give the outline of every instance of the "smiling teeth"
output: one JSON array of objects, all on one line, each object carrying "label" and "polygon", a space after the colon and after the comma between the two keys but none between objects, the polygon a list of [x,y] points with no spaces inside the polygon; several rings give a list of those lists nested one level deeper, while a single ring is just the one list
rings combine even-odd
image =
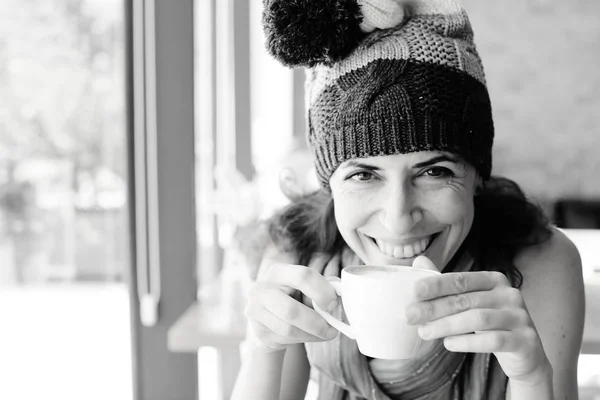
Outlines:
[{"label": "smiling teeth", "polygon": [[396,245],[378,240],[376,242],[380,250],[387,255],[400,259],[405,258],[411,258],[419,255],[423,253],[427,248],[430,242],[431,237],[425,238],[410,244],[400,245]]}]

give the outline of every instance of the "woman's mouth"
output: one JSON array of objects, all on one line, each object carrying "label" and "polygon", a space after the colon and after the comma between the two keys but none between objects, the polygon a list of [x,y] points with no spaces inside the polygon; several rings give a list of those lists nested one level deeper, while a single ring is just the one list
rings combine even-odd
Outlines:
[{"label": "woman's mouth", "polygon": [[409,259],[423,254],[430,246],[433,241],[440,233],[437,233],[432,235],[409,242],[403,243],[393,243],[382,240],[369,237],[377,246],[381,252],[388,256],[398,259]]}]

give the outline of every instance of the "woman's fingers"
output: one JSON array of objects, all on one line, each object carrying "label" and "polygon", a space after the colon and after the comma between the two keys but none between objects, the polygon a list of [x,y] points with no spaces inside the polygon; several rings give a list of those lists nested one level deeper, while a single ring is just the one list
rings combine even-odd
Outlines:
[{"label": "woman's fingers", "polygon": [[500,286],[509,287],[510,285],[507,278],[502,273],[493,271],[480,271],[478,272],[450,273],[419,279],[414,286],[414,291],[416,298],[420,301],[429,300],[441,297],[446,296],[477,291],[485,291],[493,289]]},{"label": "woman's fingers", "polygon": [[524,308],[524,303],[521,292],[518,289],[510,287],[501,287],[490,291],[483,291],[457,294],[411,304],[406,308],[406,314],[408,322],[412,324],[420,324],[436,320],[451,315],[467,311],[472,309],[505,308]]},{"label": "woman's fingers", "polygon": [[273,264],[268,269],[264,275],[262,280],[278,286],[286,286],[300,291],[306,296],[313,300],[324,309],[329,310],[334,309],[337,304],[337,295],[334,289],[328,281],[320,274],[314,270],[303,266],[287,264]]},{"label": "woman's fingers", "polygon": [[[337,336],[337,331],[312,309],[303,304],[282,291],[282,284],[287,283],[301,291],[303,284],[294,280],[295,268],[286,268],[292,272],[286,279],[271,272],[270,280],[256,283],[251,290],[246,309],[246,313],[254,338],[264,346],[272,350],[282,349],[291,344],[329,340]],[[309,277],[303,279],[309,281]]]},{"label": "woman's fingers", "polygon": [[417,257],[413,260],[412,268],[418,268],[430,270],[435,271],[439,271],[439,270],[435,265],[427,256],[422,255]]},{"label": "woman's fingers", "polygon": [[254,315],[254,318],[259,320],[268,327],[272,327],[275,332],[283,336],[290,336],[305,341],[304,339],[315,340],[327,340],[335,337],[337,331],[333,328],[319,315],[312,309],[285,294],[278,289],[274,287],[265,290],[260,293],[260,302],[262,306],[258,311],[259,315]]},{"label": "woman's fingers", "polygon": [[250,291],[246,309],[246,313],[251,331],[251,336],[265,347],[275,351],[286,347],[292,344],[318,341],[331,340],[337,335],[337,331],[333,328],[318,314],[311,308],[294,298],[294,294],[300,292],[326,309],[331,309],[337,306],[337,294],[329,282],[318,272],[313,269],[303,266],[287,264],[273,264],[261,274],[258,282],[254,284]]},{"label": "woman's fingers", "polygon": [[524,309],[474,309],[450,316],[419,326],[419,335],[424,339],[429,340],[468,333],[496,330],[502,330],[507,331],[523,327],[528,326],[529,322],[529,315]]},{"label": "woman's fingers", "polygon": [[536,334],[532,328],[509,331],[495,331],[475,333],[444,338],[444,344],[447,349],[454,352],[487,353],[514,353],[522,351],[524,348],[531,347],[531,343],[536,340]]},{"label": "woman's fingers", "polygon": [[295,326],[285,322],[266,310],[263,309],[257,312],[256,317],[249,321],[253,334],[260,342],[269,346],[274,343],[285,345],[308,342],[323,341],[324,339],[308,333]]},{"label": "woman's fingers", "polygon": [[444,339],[444,346],[449,350],[454,352],[477,353],[513,352],[517,350],[517,339],[512,332],[504,331],[496,331],[492,332],[476,333],[471,334],[448,337]]},{"label": "woman's fingers", "polygon": [[419,334],[424,340],[443,339],[447,350],[458,352],[494,353],[505,373],[512,378],[527,381],[526,376],[537,369],[540,362],[547,362],[541,341],[529,314],[521,292],[517,288],[512,288],[507,278],[499,272],[483,271],[479,272],[451,273],[421,279],[415,283],[414,290],[417,301],[406,308],[408,322],[418,326]]}]

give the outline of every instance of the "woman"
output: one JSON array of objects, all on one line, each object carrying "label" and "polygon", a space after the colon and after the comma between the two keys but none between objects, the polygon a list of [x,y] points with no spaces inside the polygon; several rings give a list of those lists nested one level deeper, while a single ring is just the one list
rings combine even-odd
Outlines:
[{"label": "woman", "polygon": [[[577,359],[582,336],[584,300],[580,258],[576,249],[560,232],[549,226],[541,211],[529,202],[514,182],[491,176],[491,152],[494,133],[490,103],[481,62],[472,40],[472,31],[465,11],[454,0],[397,1],[393,0],[287,1],[266,0],[263,20],[270,52],[287,66],[307,66],[308,139],[322,190],[297,198],[269,222],[272,242],[264,257],[259,278],[250,293],[247,311],[249,326],[249,348],[234,391],[234,399],[303,399],[311,369],[318,375],[319,399],[577,399]],[[407,317],[427,343],[415,360],[396,361],[369,359],[359,353],[355,342],[336,332],[309,305],[311,300],[332,311],[344,313],[326,276],[339,274],[342,268],[353,263],[411,265],[417,256],[426,256],[444,274],[419,281],[414,288],[419,301],[407,307]]]}]

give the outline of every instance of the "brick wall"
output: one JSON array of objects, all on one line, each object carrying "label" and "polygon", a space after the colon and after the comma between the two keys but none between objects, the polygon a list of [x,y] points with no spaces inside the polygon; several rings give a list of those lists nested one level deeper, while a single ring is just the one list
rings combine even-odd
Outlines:
[{"label": "brick wall", "polygon": [[547,201],[563,197],[600,199],[600,0],[572,0],[561,2],[553,0],[463,0],[475,32],[475,40],[484,63],[492,102],[496,128],[496,137],[494,155],[494,173],[514,179],[533,197]]}]

